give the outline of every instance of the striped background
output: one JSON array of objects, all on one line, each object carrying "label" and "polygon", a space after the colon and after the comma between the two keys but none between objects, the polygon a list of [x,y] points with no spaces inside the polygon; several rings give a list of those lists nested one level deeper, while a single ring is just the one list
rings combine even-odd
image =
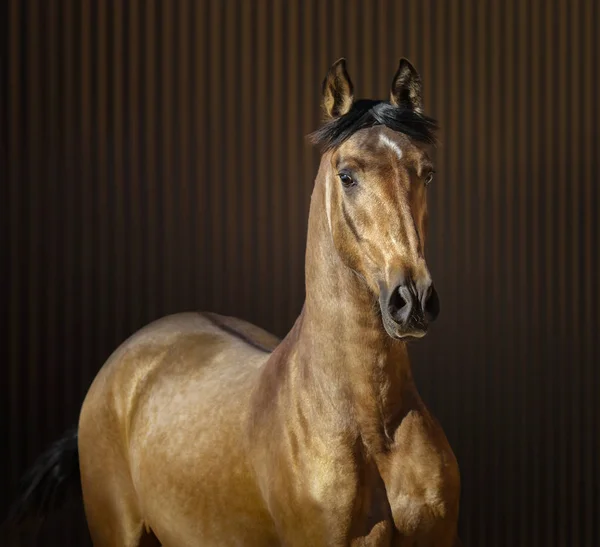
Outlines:
[{"label": "striped background", "polygon": [[[3,320],[0,369],[0,511],[4,513],[19,477],[43,447],[75,422],[87,387],[105,359],[125,337],[154,318],[177,311],[203,309],[240,316],[283,336],[291,325],[303,301],[303,260],[309,199],[319,157],[303,138],[318,125],[320,84],[329,64],[345,55],[359,96],[385,98],[400,55],[410,57],[423,76],[427,110],[442,122],[442,141],[437,160],[438,175],[430,191],[431,227],[428,258],[442,301],[442,314],[426,340],[413,346],[413,366],[422,394],[441,421],[457,455],[463,475],[460,532],[466,546],[600,546],[600,382],[599,193],[600,121],[598,75],[600,71],[599,4],[592,0],[330,1],[320,0],[126,1],[10,0],[2,9],[2,188],[1,211]],[[80,512],[60,514],[37,545],[85,545],[88,540]]]}]

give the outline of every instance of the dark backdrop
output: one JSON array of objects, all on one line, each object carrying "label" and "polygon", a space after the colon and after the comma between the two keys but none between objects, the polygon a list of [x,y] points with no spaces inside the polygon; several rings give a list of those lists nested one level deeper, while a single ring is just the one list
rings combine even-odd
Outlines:
[{"label": "dark backdrop", "polygon": [[[600,544],[599,263],[600,236],[598,174],[600,149],[598,2],[582,0],[344,1],[14,1],[3,7],[2,52],[2,309],[0,391],[0,512],[5,512],[20,475],[44,447],[75,422],[88,385],[106,358],[127,336],[146,323],[168,313],[200,308],[240,316],[283,336],[302,307],[303,265],[308,205],[319,156],[303,139],[319,122],[320,85],[328,65],[345,55],[359,96],[385,98],[399,57],[408,56],[423,74],[427,110],[442,122],[442,142],[437,155],[438,175],[430,191],[431,229],[428,258],[442,301],[442,315],[426,339],[412,347],[413,366],[421,392],[442,423],[460,462],[462,476],[461,534],[467,546],[596,546]],[[81,511],[68,511],[49,524],[43,546],[86,544]]]}]

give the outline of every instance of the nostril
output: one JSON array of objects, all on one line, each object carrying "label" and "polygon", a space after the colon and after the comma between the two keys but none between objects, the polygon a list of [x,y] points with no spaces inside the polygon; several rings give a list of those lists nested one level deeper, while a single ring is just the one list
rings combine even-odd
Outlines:
[{"label": "nostril", "polygon": [[401,286],[392,292],[391,296],[388,303],[388,310],[393,319],[398,322],[405,322],[409,317],[411,309],[411,300],[409,290],[405,287]]},{"label": "nostril", "polygon": [[395,290],[392,295],[390,299],[388,307],[391,314],[393,315],[407,305],[407,303],[403,296],[400,294],[399,290]]},{"label": "nostril", "polygon": [[440,308],[440,304],[438,294],[433,285],[431,285],[428,290],[424,299],[423,311],[427,321],[434,321],[439,314]]}]

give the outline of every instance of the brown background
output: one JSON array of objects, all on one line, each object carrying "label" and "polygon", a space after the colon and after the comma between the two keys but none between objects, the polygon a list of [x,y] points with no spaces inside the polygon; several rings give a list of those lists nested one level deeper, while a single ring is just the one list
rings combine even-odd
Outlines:
[{"label": "brown background", "polygon": [[[460,462],[463,479],[460,533],[469,546],[600,546],[599,263],[600,234],[598,178],[600,145],[598,2],[590,1],[300,1],[10,1],[2,18],[2,293],[4,299],[0,380],[0,511],[4,513],[19,476],[45,446],[75,421],[86,390],[103,361],[124,338],[149,321],[175,311],[205,309],[240,316],[284,336],[303,302],[303,264],[308,205],[319,156],[303,138],[318,125],[320,84],[329,64],[345,55],[359,96],[385,98],[400,55],[410,57],[423,76],[427,109],[442,125],[436,179],[430,191],[431,227],[428,260],[442,300],[442,315],[426,339],[412,347],[413,366],[422,394],[444,426]],[[38,545],[86,545],[80,510],[59,515]]]}]

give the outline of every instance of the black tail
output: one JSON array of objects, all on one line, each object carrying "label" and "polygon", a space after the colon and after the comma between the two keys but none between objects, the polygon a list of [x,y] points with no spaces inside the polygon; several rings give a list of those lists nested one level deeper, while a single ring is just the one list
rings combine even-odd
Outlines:
[{"label": "black tail", "polygon": [[77,492],[81,495],[81,489],[79,467],[77,429],[73,428],[40,455],[34,464],[22,478],[18,495],[10,511],[6,524],[10,527],[17,527],[25,522],[32,520],[38,524],[42,523],[47,515],[66,501],[70,494]]}]

